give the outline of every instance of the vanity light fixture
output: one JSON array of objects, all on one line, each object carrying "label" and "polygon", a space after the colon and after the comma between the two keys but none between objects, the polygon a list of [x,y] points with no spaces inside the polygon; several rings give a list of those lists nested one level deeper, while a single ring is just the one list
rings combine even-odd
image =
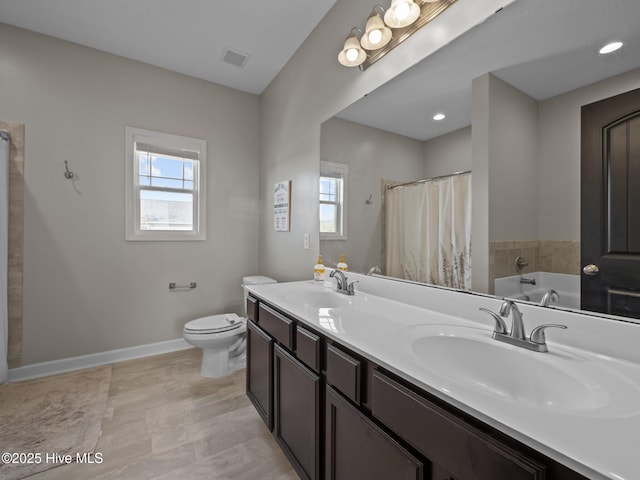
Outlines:
[{"label": "vanity light fixture", "polygon": [[382,6],[376,4],[367,20],[364,33],[357,26],[352,29],[338,55],[339,64],[349,67],[358,67],[363,71],[409,37],[419,29],[434,19],[458,0],[391,0],[391,4],[386,11]]},{"label": "vanity light fixture", "polygon": [[375,5],[366,23],[365,31],[361,39],[361,46],[368,50],[377,50],[387,45],[391,41],[392,35],[392,30],[387,26],[383,20],[383,16],[385,15],[385,10],[379,5]]},{"label": "vanity light fixture", "polygon": [[366,60],[366,54],[360,44],[359,38],[362,36],[362,32],[358,27],[354,27],[348,35],[343,48],[338,57],[339,62],[344,66],[349,67],[354,67],[359,66]]},{"label": "vanity light fixture", "polygon": [[618,50],[623,46],[623,42],[617,41],[616,42],[612,42],[602,47],[599,51],[600,54],[605,55],[603,54],[608,54],[614,52]]},{"label": "vanity light fixture", "polygon": [[442,113],[438,113],[433,116],[433,120],[438,121],[440,121],[446,118],[446,115]]}]

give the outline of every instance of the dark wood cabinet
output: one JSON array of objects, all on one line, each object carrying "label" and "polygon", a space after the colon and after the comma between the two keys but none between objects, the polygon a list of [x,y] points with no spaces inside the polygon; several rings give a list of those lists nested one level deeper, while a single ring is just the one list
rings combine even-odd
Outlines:
[{"label": "dark wood cabinet", "polygon": [[297,326],[296,329],[296,357],[304,363],[310,368],[316,372],[321,371],[321,347],[322,343],[319,336],[304,328]]},{"label": "dark wood cabinet", "polygon": [[327,359],[326,374],[327,382],[355,403],[359,405],[361,400],[361,394],[362,362],[351,355],[333,345],[327,345]]},{"label": "dark wood cabinet", "polygon": [[377,371],[373,372],[372,392],[372,415],[383,423],[423,455],[450,471],[459,480],[544,480],[546,476],[546,466],[495,439],[421,396],[410,390],[383,373]]},{"label": "dark wood cabinet", "polygon": [[353,480],[357,479],[378,480],[420,480],[424,478],[424,465],[386,433],[372,422],[331,387],[326,387],[326,480]]},{"label": "dark wood cabinet", "polygon": [[273,429],[272,398],[273,400],[273,341],[271,337],[250,320],[247,323],[247,332],[246,391],[249,398],[269,429]]},{"label": "dark wood cabinet", "polygon": [[259,323],[262,329],[270,334],[269,335],[290,350],[293,350],[294,326],[294,322],[276,310],[264,304],[260,303],[258,308],[259,314]]},{"label": "dark wood cabinet", "polygon": [[280,346],[274,345],[274,424],[273,435],[294,466],[300,477],[306,480],[320,480],[320,449],[321,378]]},{"label": "dark wood cabinet", "polygon": [[424,391],[413,384],[387,371],[362,353],[357,353],[259,300],[250,299],[256,323],[248,321],[247,370],[247,394],[298,473],[304,480],[422,480],[587,480],[583,476]]},{"label": "dark wood cabinet", "polygon": [[431,464],[431,480],[456,480],[447,470],[436,464]]}]

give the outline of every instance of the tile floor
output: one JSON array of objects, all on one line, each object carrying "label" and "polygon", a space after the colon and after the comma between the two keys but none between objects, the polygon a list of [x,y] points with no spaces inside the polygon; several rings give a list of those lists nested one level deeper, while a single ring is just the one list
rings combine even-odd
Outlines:
[{"label": "tile floor", "polygon": [[122,479],[194,480],[199,479],[222,480],[298,480],[297,476],[264,424],[245,395],[245,371],[241,370],[230,376],[220,379],[206,379],[199,376],[200,349],[190,349],[183,351],[114,364],[102,435],[95,450],[104,456],[101,464],[72,464],[59,467],[31,476],[29,480]]}]

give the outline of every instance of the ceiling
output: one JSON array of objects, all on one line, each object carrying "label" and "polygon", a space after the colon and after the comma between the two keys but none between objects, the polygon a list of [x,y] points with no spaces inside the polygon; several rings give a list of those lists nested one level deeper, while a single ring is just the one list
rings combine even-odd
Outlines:
[{"label": "ceiling", "polygon": [[[640,67],[640,0],[517,0],[483,23],[340,113],[339,117],[421,140],[426,140],[471,124],[471,80],[489,71],[540,101],[611,76]],[[20,27],[251,93],[260,95],[337,0],[249,0],[241,1],[183,0],[179,2],[164,0],[0,0],[0,22]],[[222,58],[226,48],[249,55],[243,68],[225,63]],[[626,42],[622,51],[602,57],[596,52],[603,44],[616,38]],[[434,123],[432,116],[443,111],[448,118]]]},{"label": "ceiling", "polygon": [[[179,0],[0,0],[0,22],[37,32],[251,93],[260,95],[337,0]],[[221,61],[226,48],[249,56],[243,68]]]},{"label": "ceiling", "polygon": [[[640,67],[640,0],[555,0],[551,1],[529,0],[518,0],[426,59],[341,112],[338,117],[421,140],[425,140],[471,125],[471,83],[473,79],[489,72],[538,100],[544,100],[612,76]],[[615,53],[605,56],[597,54],[600,47],[613,40],[620,40],[625,43],[622,49]],[[432,117],[439,112],[447,114],[446,120],[435,122]]]}]

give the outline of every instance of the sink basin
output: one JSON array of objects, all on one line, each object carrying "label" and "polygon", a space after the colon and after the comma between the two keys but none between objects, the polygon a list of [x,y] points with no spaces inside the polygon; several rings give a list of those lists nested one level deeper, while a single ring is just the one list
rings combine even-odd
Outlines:
[{"label": "sink basin", "polygon": [[354,297],[341,294],[334,291],[322,285],[306,284],[299,284],[294,286],[284,289],[277,295],[282,301],[295,304],[300,304],[307,308],[315,309],[340,308],[351,306]]},{"label": "sink basin", "polygon": [[443,391],[465,391],[489,396],[499,401],[564,413],[584,414],[597,412],[607,406],[608,415],[626,415],[640,411],[640,390],[631,381],[614,369],[595,361],[550,346],[550,353],[538,353],[495,341],[491,336],[491,331],[477,328],[446,326],[431,326],[423,328],[411,343],[411,352],[420,362],[423,367],[440,376],[443,381]]}]

